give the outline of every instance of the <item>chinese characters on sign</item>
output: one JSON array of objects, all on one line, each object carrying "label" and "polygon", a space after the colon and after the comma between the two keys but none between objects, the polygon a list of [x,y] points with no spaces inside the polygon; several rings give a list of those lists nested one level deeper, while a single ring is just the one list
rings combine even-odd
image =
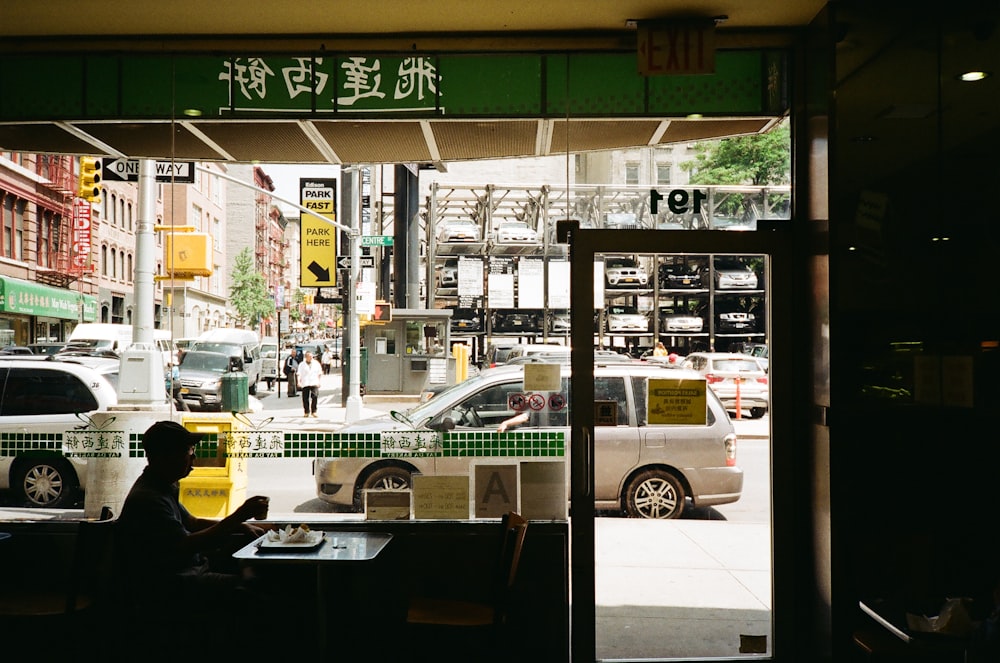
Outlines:
[{"label": "chinese characters on sign", "polygon": [[647,389],[648,397],[647,423],[652,424],[674,424],[705,425],[707,418],[707,384],[704,380],[680,379],[649,379]]},{"label": "chinese characters on sign", "polygon": [[217,79],[229,84],[235,99],[229,99],[233,108],[261,110],[260,102],[266,102],[269,108],[287,108],[310,104],[313,92],[317,99],[317,110],[368,110],[386,108],[397,110],[434,110],[438,105],[440,76],[431,57],[374,57],[354,56],[345,58],[271,57],[237,57],[225,61]]},{"label": "chinese characters on sign", "polygon": [[86,429],[65,431],[63,435],[63,453],[66,457],[85,458],[104,458],[121,457],[125,455],[126,445],[125,441],[126,433],[120,430],[117,431]]},{"label": "chinese characters on sign", "polygon": [[381,434],[381,457],[409,457],[440,456],[442,452],[441,442],[438,433],[431,431],[386,431]]},{"label": "chinese characters on sign", "polygon": [[229,431],[223,439],[220,435],[220,445],[225,441],[228,455],[235,458],[280,458],[284,456],[284,443],[282,431],[271,431],[253,430],[251,431]]}]

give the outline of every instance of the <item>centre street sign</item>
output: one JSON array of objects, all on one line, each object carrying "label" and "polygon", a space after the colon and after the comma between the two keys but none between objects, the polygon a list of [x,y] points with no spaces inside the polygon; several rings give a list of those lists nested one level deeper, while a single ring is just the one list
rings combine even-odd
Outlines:
[{"label": "centre street sign", "polygon": [[[163,183],[181,183],[194,184],[195,162],[165,161],[155,161],[155,181]],[[139,174],[139,160],[120,158],[113,160],[105,160],[102,171],[103,178],[108,181],[117,181],[138,182]]]},{"label": "centre street sign", "polygon": [[393,246],[393,236],[389,235],[378,235],[374,236],[361,236],[361,247],[376,247]]}]

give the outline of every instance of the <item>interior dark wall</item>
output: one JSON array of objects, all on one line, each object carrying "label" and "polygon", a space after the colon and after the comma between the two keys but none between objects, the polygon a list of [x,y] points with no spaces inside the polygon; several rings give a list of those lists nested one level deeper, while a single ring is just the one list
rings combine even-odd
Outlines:
[{"label": "interior dark wall", "polygon": [[[885,51],[864,66],[878,69],[917,44],[937,50],[925,55],[932,71],[908,72],[909,86],[896,84],[895,74],[886,68],[884,90],[855,84],[861,76],[843,77],[833,86],[835,120],[831,145],[831,191],[830,440],[836,597],[841,618],[838,645],[848,649],[852,618],[862,619],[857,610],[857,599],[880,597],[932,604],[946,596],[982,596],[991,589],[1000,566],[992,553],[995,489],[993,414],[998,393],[996,384],[997,350],[989,346],[1000,335],[995,290],[989,275],[997,259],[996,138],[988,133],[957,142],[979,97],[943,94],[940,82],[956,48],[973,49],[981,42],[984,56],[993,56],[989,41],[979,41],[955,9],[938,11],[910,18],[906,37],[889,41]],[[931,126],[914,123],[893,140],[877,133],[864,137],[845,130],[856,119],[845,114],[877,111],[915,99],[931,100]],[[953,356],[972,363],[972,404],[963,405],[949,399],[961,379],[941,379],[942,398],[920,402],[915,394],[921,383],[916,367],[919,361],[949,361]],[[880,30],[884,17],[851,12],[844,30]],[[898,138],[923,144],[925,156],[909,162],[893,158],[902,151]],[[882,207],[873,224],[864,220],[861,211],[874,195]],[[860,141],[865,139],[867,159],[858,159]],[[882,124],[886,131],[900,131],[900,124]],[[892,167],[870,168],[871,163],[891,163]]]}]

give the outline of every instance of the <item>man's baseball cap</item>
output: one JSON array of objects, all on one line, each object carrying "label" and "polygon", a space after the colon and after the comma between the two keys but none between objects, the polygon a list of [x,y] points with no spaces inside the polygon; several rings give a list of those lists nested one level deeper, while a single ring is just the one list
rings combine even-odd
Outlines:
[{"label": "man's baseball cap", "polygon": [[203,435],[190,431],[179,423],[168,420],[162,420],[155,423],[144,432],[142,445],[145,451],[161,451],[196,445],[201,441]]}]

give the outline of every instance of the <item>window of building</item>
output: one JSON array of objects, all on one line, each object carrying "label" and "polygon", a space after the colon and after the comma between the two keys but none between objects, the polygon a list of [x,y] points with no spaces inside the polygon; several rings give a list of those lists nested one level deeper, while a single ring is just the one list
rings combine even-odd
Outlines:
[{"label": "window of building", "polygon": [[115,324],[125,324],[125,312],[124,297],[119,295],[112,295],[112,308],[111,312],[112,318],[111,322]]},{"label": "window of building", "polygon": [[123,228],[125,227],[125,199],[121,196],[118,201],[118,225]]},{"label": "window of building", "polygon": [[13,212],[15,201],[15,196],[7,194],[3,199],[2,215],[3,235],[3,256],[7,257],[11,257],[13,237]]},{"label": "window of building", "polygon": [[665,185],[671,183],[672,164],[668,162],[658,162],[656,165],[656,183],[659,185]]},{"label": "window of building", "polygon": [[109,276],[108,271],[108,247],[105,245],[101,245],[101,275],[105,277]]},{"label": "window of building", "polygon": [[625,166],[625,184],[630,185],[639,184],[639,162],[628,162]]},{"label": "window of building", "polygon": [[[27,201],[21,200],[15,204],[14,213],[14,253],[12,257],[17,260],[24,260],[24,242],[25,212]],[[61,216],[55,216],[55,224],[56,234],[54,238],[58,244],[58,231],[61,221]]]},{"label": "window of building", "polygon": [[132,202],[130,200],[127,206],[127,222],[129,231],[134,231],[133,208]]},{"label": "window of building", "polygon": [[51,255],[52,219],[52,215],[51,211],[45,210],[39,213],[38,217],[36,245],[36,258],[37,264],[41,267],[48,267],[52,265]]},{"label": "window of building", "polygon": [[133,263],[133,257],[130,252],[127,257],[128,265],[128,269],[125,277],[126,281],[131,283],[133,280],[133,272],[134,268]]},{"label": "window of building", "polygon": [[116,271],[117,265],[117,253],[116,249],[112,248],[110,252],[110,260],[111,272],[109,276],[113,279],[118,277]]},{"label": "window of building", "polygon": [[196,231],[200,231],[202,222],[203,212],[202,208],[198,205],[192,204],[190,215],[190,224],[194,227]]}]

